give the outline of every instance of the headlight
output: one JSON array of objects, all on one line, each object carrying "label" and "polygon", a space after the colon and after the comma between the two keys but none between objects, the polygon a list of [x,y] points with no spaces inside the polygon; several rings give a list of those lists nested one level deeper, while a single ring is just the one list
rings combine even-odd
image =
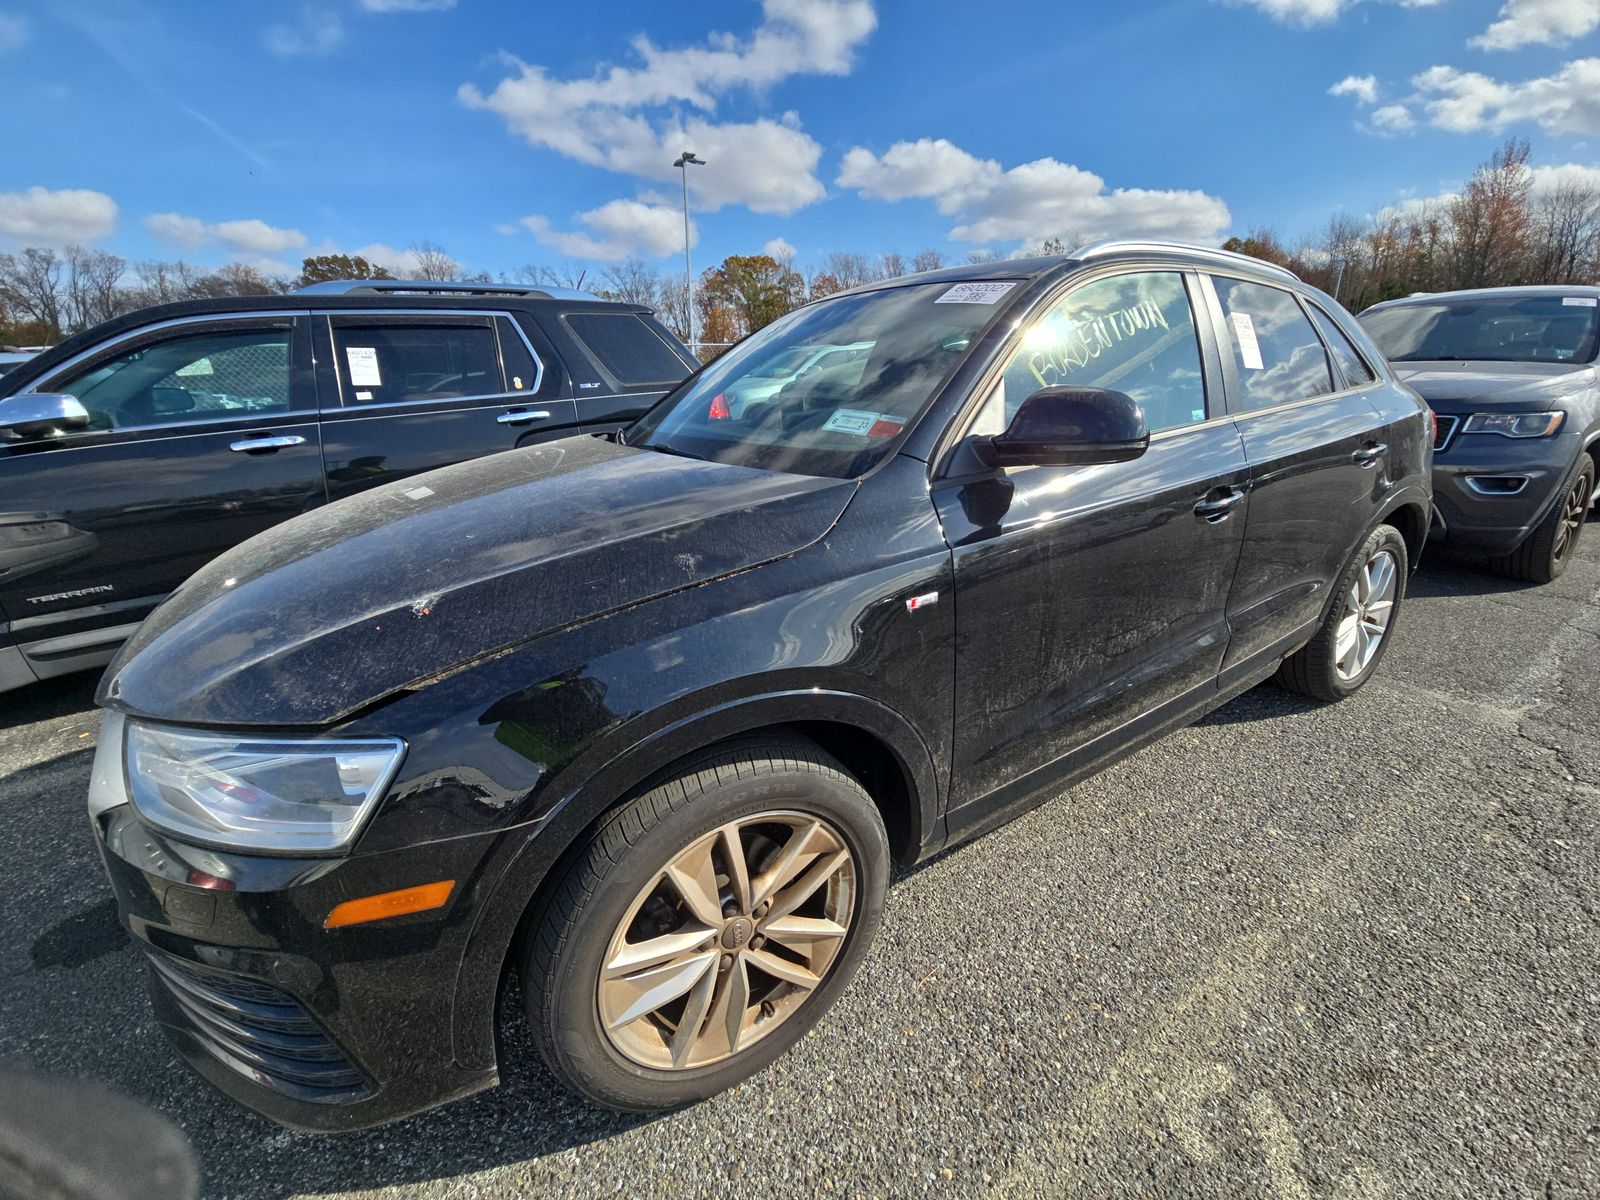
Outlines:
[{"label": "headlight", "polygon": [[1463,428],[1464,433],[1490,433],[1513,438],[1537,438],[1555,433],[1561,426],[1564,416],[1563,412],[1541,412],[1537,413],[1477,413],[1468,417]]},{"label": "headlight", "polygon": [[400,765],[406,747],[397,739],[341,740],[284,740],[171,730],[128,721],[125,761],[134,808],[148,824],[185,840],[246,851],[321,854],[346,849],[382,797]]}]

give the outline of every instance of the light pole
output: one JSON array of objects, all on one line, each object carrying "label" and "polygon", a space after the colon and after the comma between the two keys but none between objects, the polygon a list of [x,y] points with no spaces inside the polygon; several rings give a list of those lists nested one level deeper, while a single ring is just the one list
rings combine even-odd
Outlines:
[{"label": "light pole", "polygon": [[694,293],[690,247],[690,231],[687,195],[687,165],[706,165],[705,160],[697,158],[692,151],[685,150],[673,164],[682,173],[686,278],[688,341],[691,352],[695,352],[695,326]]}]

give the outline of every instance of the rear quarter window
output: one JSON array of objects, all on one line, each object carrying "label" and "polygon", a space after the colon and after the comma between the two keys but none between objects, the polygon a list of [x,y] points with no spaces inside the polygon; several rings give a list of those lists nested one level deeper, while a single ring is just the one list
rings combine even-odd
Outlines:
[{"label": "rear quarter window", "polygon": [[631,313],[577,313],[565,315],[568,326],[612,377],[624,385],[677,383],[689,373],[689,368],[646,323]]}]

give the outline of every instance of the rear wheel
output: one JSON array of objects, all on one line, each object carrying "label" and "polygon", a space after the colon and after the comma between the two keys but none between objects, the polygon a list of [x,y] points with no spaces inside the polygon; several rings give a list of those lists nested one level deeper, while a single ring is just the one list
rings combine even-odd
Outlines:
[{"label": "rear wheel", "polygon": [[719,1092],[772,1062],[815,1023],[848,984],[877,926],[887,885],[889,851],[880,813],[857,781],[815,746],[794,737],[742,739],[687,765],[617,811],[599,828],[569,868],[523,957],[523,989],[536,1040],[548,1063],[572,1088],[598,1104],[637,1112],[672,1108]]},{"label": "rear wheel", "polygon": [[1281,663],[1275,679],[1290,690],[1328,703],[1342,699],[1359,690],[1369,680],[1387,647],[1404,592],[1409,560],[1404,539],[1396,528],[1384,524],[1372,532],[1337,580],[1332,607],[1310,643]]},{"label": "rear wheel", "polygon": [[1563,573],[1574,554],[1587,517],[1595,482],[1595,460],[1583,454],[1574,477],[1570,480],[1561,500],[1539,526],[1511,554],[1490,560],[1491,569],[1506,577],[1537,584],[1550,583]]}]

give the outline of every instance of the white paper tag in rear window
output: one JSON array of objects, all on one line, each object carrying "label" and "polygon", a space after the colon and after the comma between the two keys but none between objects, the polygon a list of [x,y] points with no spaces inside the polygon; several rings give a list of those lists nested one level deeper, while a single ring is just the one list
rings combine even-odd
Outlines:
[{"label": "white paper tag in rear window", "polygon": [[1015,287],[1015,282],[980,281],[956,284],[937,298],[936,303],[993,304]]},{"label": "white paper tag in rear window", "polygon": [[1596,307],[1600,303],[1600,299],[1593,297],[1564,297],[1562,303],[1566,306]]},{"label": "white paper tag in rear window", "polygon": [[1240,355],[1245,367],[1250,370],[1263,370],[1264,365],[1252,317],[1246,313],[1235,312],[1230,315],[1234,327]]},{"label": "white paper tag in rear window", "polygon": [[346,350],[351,383],[355,387],[382,387],[382,380],[375,347],[350,346]]}]

